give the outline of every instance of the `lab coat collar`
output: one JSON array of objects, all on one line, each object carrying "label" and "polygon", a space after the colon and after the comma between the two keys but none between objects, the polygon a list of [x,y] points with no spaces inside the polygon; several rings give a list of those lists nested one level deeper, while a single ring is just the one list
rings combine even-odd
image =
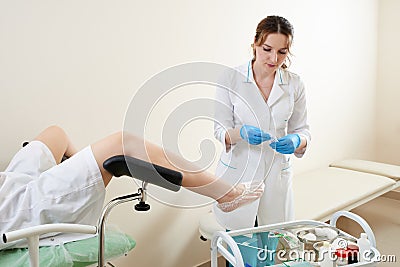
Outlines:
[{"label": "lab coat collar", "polygon": [[281,85],[285,84],[283,82],[283,77],[281,69],[278,69],[275,74],[275,77],[273,86],[267,101],[268,105],[271,106],[276,102],[278,101],[278,100],[284,93],[283,88],[282,90]]},{"label": "lab coat collar", "polygon": [[[287,85],[288,83],[288,73],[285,69],[279,68],[276,72],[275,76],[274,85],[276,84],[283,85]],[[247,74],[244,82],[255,82],[254,79],[253,71],[252,66],[252,61],[251,59],[248,63],[247,68]]]},{"label": "lab coat collar", "polygon": [[[287,85],[288,83],[288,73],[285,69],[280,68],[276,71],[275,75],[274,82],[271,92],[267,101],[268,106],[272,106],[284,93],[283,89],[280,87],[283,85]],[[247,73],[245,82],[251,82],[255,83],[253,74],[252,65],[251,66],[252,61],[249,61],[247,68]]]},{"label": "lab coat collar", "polygon": [[275,81],[276,81],[278,77],[278,81],[279,85],[287,85],[288,83],[288,73],[285,69],[279,68],[276,73]]}]

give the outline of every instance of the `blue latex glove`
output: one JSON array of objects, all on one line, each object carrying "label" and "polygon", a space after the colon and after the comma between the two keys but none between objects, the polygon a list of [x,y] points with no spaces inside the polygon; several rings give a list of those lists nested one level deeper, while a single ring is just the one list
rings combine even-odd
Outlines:
[{"label": "blue latex glove", "polygon": [[279,139],[278,138],[278,142],[274,142],[270,144],[270,147],[274,149],[278,152],[282,154],[291,154],[300,146],[301,140],[299,135],[297,134],[289,134],[285,136]]},{"label": "blue latex glove", "polygon": [[258,145],[265,141],[270,140],[271,136],[267,133],[263,132],[260,128],[254,126],[248,125],[243,125],[240,130],[240,134],[241,138],[248,142],[249,144],[254,145]]}]

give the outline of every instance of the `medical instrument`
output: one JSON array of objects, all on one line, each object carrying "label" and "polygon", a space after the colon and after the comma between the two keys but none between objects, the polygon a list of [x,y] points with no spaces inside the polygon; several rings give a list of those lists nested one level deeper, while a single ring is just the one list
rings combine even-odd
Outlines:
[{"label": "medical instrument", "polygon": [[326,241],[323,241],[319,253],[319,257],[318,259],[320,263],[320,267],[334,267],[334,264],[332,256],[330,254],[331,249],[330,248],[330,243]]},{"label": "medical instrument", "polygon": [[317,226],[318,227],[313,227],[301,230],[296,233],[297,238],[303,243],[304,249],[309,251],[314,250],[315,252],[315,259],[318,259],[320,256],[320,250],[324,244],[324,242],[328,242],[328,243],[333,245],[334,242],[340,234],[339,230],[333,227]]},{"label": "medical instrument", "polygon": [[300,247],[301,246],[301,242],[297,239],[295,235],[289,231],[287,231],[281,230],[283,231],[269,232],[268,237],[269,238],[277,238],[275,237],[281,238],[282,243],[281,243],[283,247],[286,247],[292,249],[296,249]]},{"label": "medical instrument", "polygon": [[371,245],[366,233],[361,233],[360,237],[357,241],[357,244],[359,248],[359,256],[360,262],[364,262],[367,260]]},{"label": "medical instrument", "polygon": [[[148,183],[156,185],[175,192],[179,191],[182,183],[182,174],[173,170],[131,157],[122,155],[118,155],[108,159],[103,163],[103,167],[115,177],[119,177],[124,175],[136,178],[142,181],[142,185],[136,193],[121,196],[113,199],[104,207],[98,222],[97,226],[70,224],[55,224],[41,225],[13,231],[3,234],[2,236],[4,243],[11,242],[22,239],[27,239],[29,252],[30,264],[31,267],[39,267],[39,236],[45,233],[69,232],[93,234],[98,234],[98,266],[105,267],[105,239],[106,219],[112,209],[120,204],[136,200],[140,202],[134,206],[136,211],[146,211],[151,208],[146,202],[147,195],[146,190]],[[74,241],[81,242],[86,240]],[[81,254],[86,253],[83,250]]]},{"label": "medical instrument", "polygon": [[[315,257],[308,257],[316,251],[306,249],[302,240],[298,240],[302,245],[297,248],[290,247],[282,245],[281,239],[287,233],[297,233],[304,230],[314,229],[317,227],[327,227],[338,231],[338,238],[342,238],[345,240],[357,240],[353,236],[335,227],[338,218],[343,216],[351,219],[358,223],[367,234],[368,238],[371,242],[370,253],[366,262],[356,266],[376,266],[381,254],[376,248],[376,244],[375,237],[369,225],[359,216],[353,213],[346,211],[340,211],[333,214],[330,221],[330,225],[326,223],[312,220],[301,220],[267,225],[226,232],[227,231],[219,231],[214,234],[211,244],[211,267],[218,267],[217,259],[218,255],[222,256],[234,266],[239,267],[254,266],[244,260],[240,248],[252,249],[257,251],[258,264],[262,264],[267,257],[264,255],[269,255],[269,260],[270,266],[282,267],[287,266],[321,266],[321,261],[315,260]],[[335,254],[332,250],[332,256],[335,261]],[[262,246],[266,244],[275,244],[277,245]],[[323,241],[330,245],[331,241]],[[267,236],[262,234],[267,232]],[[234,240],[240,240],[240,243]],[[265,236],[268,237],[266,241]]]},{"label": "medical instrument", "polygon": [[270,134],[271,138],[268,142],[269,144],[270,146],[270,144],[278,142],[278,138]]},{"label": "medical instrument", "polygon": [[359,249],[357,245],[350,244],[349,246],[348,244],[347,251],[348,251],[347,258],[348,264],[358,263],[359,253]]},{"label": "medical instrument", "polygon": [[343,249],[337,249],[335,252],[335,254],[337,258],[336,262],[337,266],[341,266],[349,264],[348,263],[347,257],[348,252],[347,249],[341,248]]},{"label": "medical instrument", "polygon": [[289,134],[279,139],[278,138],[278,142],[270,143],[270,147],[274,149],[278,152],[284,154],[290,154],[294,153],[296,149],[300,146],[301,140],[299,135],[297,134]]},{"label": "medical instrument", "polygon": [[331,242],[337,238],[339,234],[340,233],[338,229],[329,227],[325,227],[325,226],[321,227],[316,227],[311,228],[303,230],[302,230],[296,233],[297,237],[301,242],[306,243],[312,243],[323,241],[327,241]]}]

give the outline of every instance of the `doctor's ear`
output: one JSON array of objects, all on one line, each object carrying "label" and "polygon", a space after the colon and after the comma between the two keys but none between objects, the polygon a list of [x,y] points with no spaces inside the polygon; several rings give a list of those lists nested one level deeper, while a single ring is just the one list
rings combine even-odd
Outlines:
[{"label": "doctor's ear", "polygon": [[256,57],[255,45],[253,42],[251,45],[252,55],[253,53],[253,59],[257,58]]}]

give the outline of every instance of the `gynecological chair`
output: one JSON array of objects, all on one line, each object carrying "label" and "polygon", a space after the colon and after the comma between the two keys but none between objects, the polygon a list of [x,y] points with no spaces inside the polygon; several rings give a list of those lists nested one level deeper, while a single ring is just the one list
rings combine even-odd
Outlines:
[{"label": "gynecological chair", "polygon": [[[93,247],[98,247],[98,259],[97,257],[98,266],[105,267],[105,239],[108,246],[108,232],[106,235],[106,219],[112,208],[120,204],[136,200],[139,202],[135,205],[135,210],[140,211],[146,211],[150,209],[150,205],[146,201],[146,188],[148,183],[156,185],[175,192],[180,190],[182,179],[182,174],[178,172],[153,164],[128,156],[120,155],[109,158],[105,161],[103,165],[106,170],[116,177],[124,176],[124,175],[133,177],[142,181],[142,185],[136,193],[121,196],[113,199],[104,207],[97,226],[72,224],[53,224],[41,225],[17,230],[2,234],[2,238],[4,243],[12,242],[17,240],[26,239],[28,244],[30,267],[39,267],[40,261],[39,256],[45,255],[42,251],[49,247],[39,247],[39,237],[44,234],[53,233],[68,233],[97,234],[98,238],[94,238],[95,243],[89,243],[87,239],[71,242],[75,245],[75,250],[79,250],[79,255],[84,254],[87,249],[89,254],[93,254]],[[89,260],[84,260],[77,263],[62,264],[58,262],[57,266],[86,266],[96,263]],[[20,250],[13,249],[0,251],[0,266],[2,258],[13,257],[12,253],[16,253]],[[128,237],[128,251],[135,246],[135,242]],[[116,245],[123,242],[117,241],[113,244]],[[11,263],[13,267],[16,264]],[[122,254],[126,253],[127,251],[122,252]]]}]

